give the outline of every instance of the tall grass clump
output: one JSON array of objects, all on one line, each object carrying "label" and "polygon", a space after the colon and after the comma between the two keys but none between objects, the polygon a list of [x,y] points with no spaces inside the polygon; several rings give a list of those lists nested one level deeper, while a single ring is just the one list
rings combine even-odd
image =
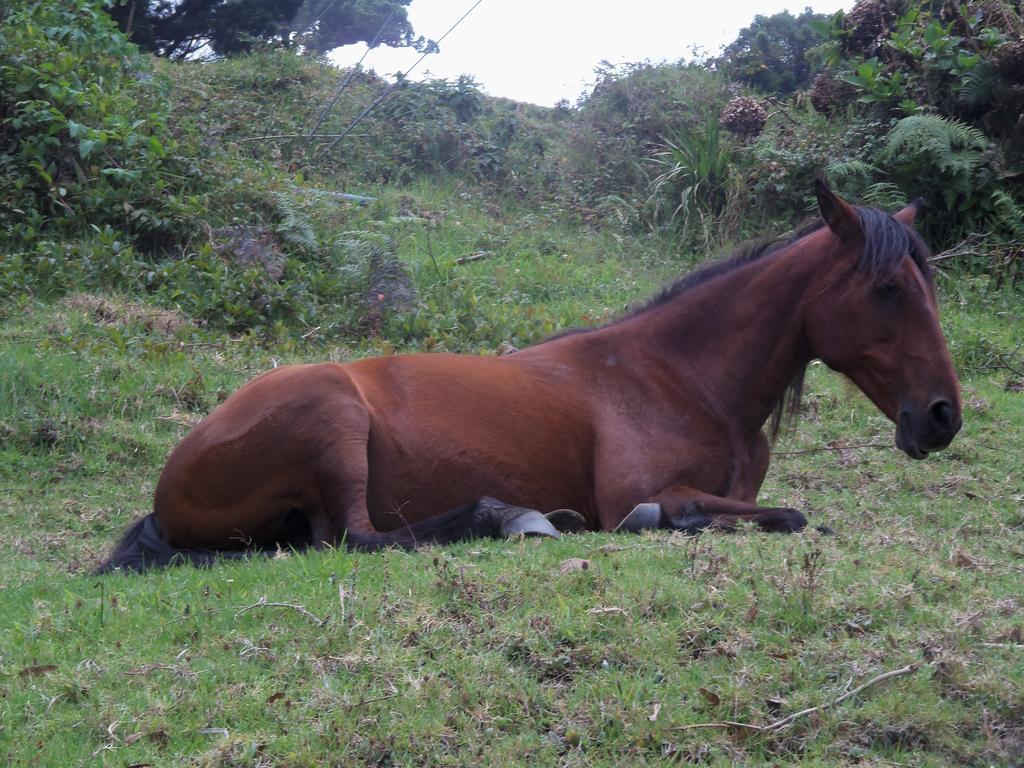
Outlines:
[{"label": "tall grass clump", "polygon": [[702,126],[686,131],[678,131],[666,138],[664,147],[653,154],[652,163],[660,172],[653,182],[648,204],[651,208],[654,223],[677,227],[684,235],[701,232],[703,242],[711,242],[729,198],[728,184],[733,155],[729,142],[722,135],[718,113],[709,112]]}]

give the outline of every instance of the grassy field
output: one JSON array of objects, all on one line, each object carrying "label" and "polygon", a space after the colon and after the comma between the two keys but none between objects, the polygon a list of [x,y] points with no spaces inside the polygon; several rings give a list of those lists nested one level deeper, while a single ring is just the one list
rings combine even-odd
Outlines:
[{"label": "grassy field", "polygon": [[[580,535],[553,541],[482,541],[409,553],[353,554],[335,551],[220,566],[98,578],[89,573],[127,522],[146,510],[164,456],[188,429],[240,383],[273,365],[412,349],[494,351],[503,340],[518,346],[563,325],[585,324],[615,313],[684,267],[658,244],[535,218],[485,216],[474,203],[449,202],[444,220],[428,228],[424,214],[388,225],[422,295],[422,312],[393,322],[377,340],[346,345],[316,336],[282,345],[213,334],[180,314],[115,295],[83,294],[0,306],[0,754],[9,766],[623,765],[1012,766],[1024,751],[1024,397],[1023,312],[1019,294],[996,292],[968,280],[943,280],[944,321],[965,388],[965,427],[950,450],[913,463],[893,447],[893,427],[858,393],[821,366],[812,366],[801,421],[778,444],[763,498],[810,511],[812,523],[832,526],[837,535],[772,536],[745,529],[733,535]],[[899,673],[840,701],[844,695],[888,672]],[[455,259],[481,251],[487,256],[460,266]]]}]

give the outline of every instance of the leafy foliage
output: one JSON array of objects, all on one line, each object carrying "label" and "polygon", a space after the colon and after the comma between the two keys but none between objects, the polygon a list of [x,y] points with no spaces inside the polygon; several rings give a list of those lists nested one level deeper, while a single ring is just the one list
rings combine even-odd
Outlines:
[{"label": "leafy foliage", "polygon": [[898,208],[913,197],[921,197],[927,202],[922,224],[930,240],[941,245],[951,245],[973,233],[985,233],[1000,241],[1018,238],[1021,207],[1002,184],[1006,174],[1000,155],[989,138],[979,129],[962,122],[930,113],[907,117],[895,122],[881,139],[862,146],[861,152],[830,162],[826,169],[828,177],[837,188],[853,198],[887,209]]},{"label": "leafy foliage", "polygon": [[411,0],[219,0],[119,0],[108,10],[122,31],[143,49],[164,57],[182,59],[208,51],[222,56],[252,51],[253,45],[262,42],[301,43],[317,51],[324,52],[343,45],[359,42],[404,46],[416,44],[405,8]]},{"label": "leafy foliage", "polygon": [[230,54],[249,50],[254,41],[277,38],[287,32],[289,24],[303,0],[157,0],[118,0],[108,11],[121,30],[143,49],[168,58],[183,59],[207,48],[218,54]]},{"label": "leafy foliage", "polygon": [[991,149],[991,142],[982,131],[960,122],[935,115],[915,115],[898,121],[888,135],[886,144],[878,156],[878,166],[888,168],[889,175],[911,194],[923,196],[941,216],[935,220],[945,222],[938,233],[944,239],[961,237],[976,229],[1000,225],[994,218],[990,195],[996,186],[999,169]]},{"label": "leafy foliage", "polygon": [[[8,252],[0,263],[0,297],[29,296],[52,299],[76,290],[125,292],[142,296],[162,306],[177,308],[199,324],[234,333],[250,332],[261,339],[285,339],[296,329],[319,328],[325,336],[349,334],[358,327],[362,308],[353,298],[366,288],[365,249],[360,246],[360,233],[350,233],[298,259],[297,254],[286,259],[282,276],[276,279],[260,264],[233,264],[207,243],[179,258],[152,260],[118,239],[117,233],[107,226],[90,237],[71,241],[38,240],[29,248]],[[281,227],[293,237],[303,237],[302,229],[286,219]]]},{"label": "leafy foliage", "polygon": [[[842,130],[834,121],[830,121],[805,106],[801,110],[788,110],[789,119],[769,120],[765,132],[759,136],[747,152],[739,156],[736,171],[744,180],[751,193],[750,203],[743,213],[752,221],[752,225],[763,230],[767,221],[785,221],[787,225],[794,225],[808,214],[807,198],[815,179],[826,165],[838,156],[842,143]],[[751,237],[757,229],[746,232]]]},{"label": "leafy foliage", "polygon": [[908,111],[916,111],[916,104],[906,99],[906,87],[904,75],[900,70],[887,75],[876,57],[872,57],[859,63],[852,72],[841,77],[841,80],[857,87],[860,92],[858,101],[862,103],[888,105],[899,102]]},{"label": "leafy foliage", "polygon": [[847,16],[840,12],[823,29],[827,39],[814,53],[824,66],[840,70],[842,79],[858,88],[860,102],[910,115],[927,106],[946,116],[977,120],[985,117],[998,138],[1006,138],[1011,129],[998,115],[1011,103],[1019,102],[1019,95],[1015,95],[1013,74],[1002,71],[992,63],[1008,41],[1019,38],[1024,29],[1018,11],[1011,3],[994,0],[975,0],[954,4],[923,3],[906,5],[878,0],[860,0]]},{"label": "leafy foliage", "polygon": [[[1018,126],[1022,93],[1019,86],[1023,48],[1016,43],[1024,32],[1018,3],[989,0],[958,3],[903,3],[886,0],[860,0],[848,14],[837,13],[823,29],[826,39],[813,56],[853,89],[854,104],[848,104],[848,135],[828,162],[830,175],[863,200],[894,200],[904,196],[924,196],[934,214],[925,218],[925,228],[939,246],[948,246],[974,232],[987,232],[998,242],[1015,237],[1016,215],[1024,195],[1019,182],[1024,154],[1024,134]],[[816,106],[837,117],[836,98],[842,94],[813,94]],[[865,143],[856,142],[851,132],[858,125],[876,125]],[[857,167],[854,177],[844,174]],[[895,186],[904,194],[893,195]]]},{"label": "leafy foliage", "polygon": [[600,205],[610,198],[617,198],[639,208],[650,195],[647,159],[664,144],[664,137],[698,129],[709,110],[718,114],[729,97],[723,76],[698,65],[652,65],[648,63],[615,67],[607,63],[597,70],[598,81],[592,93],[581,102],[568,125],[568,145],[558,170],[560,194],[586,205]]},{"label": "leafy foliage", "polygon": [[[483,345],[492,331],[522,342],[575,319],[533,309],[536,291],[491,292],[435,259],[431,241],[447,215],[391,189],[440,184],[460,199],[459,219],[470,205],[485,211],[479,240],[457,244],[459,255],[502,252],[508,238],[492,231],[501,219],[571,218],[612,234],[619,245],[638,235],[700,251],[794,224],[812,211],[807,192],[822,169],[851,199],[893,210],[918,194],[930,202],[923,220],[931,240],[941,248],[975,230],[990,233],[987,242],[1015,254],[1022,205],[1011,142],[992,133],[993,110],[978,118],[943,116],[902,56],[872,48],[865,58],[848,44],[837,67],[860,100],[819,116],[800,93],[757,114],[764,133],[731,142],[714,119],[725,104],[754,102],[710,64],[602,66],[595,91],[575,105],[549,110],[486,97],[471,78],[398,83],[360,126],[335,147],[333,140],[390,85],[372,73],[357,72],[314,138],[307,135],[343,75],[325,62],[282,47],[210,61],[146,61],[117,33],[95,3],[17,2],[3,22],[0,219],[10,246],[0,261],[0,294],[52,298],[75,288],[122,292],[186,312],[198,325],[275,340],[315,332],[336,338],[358,338],[369,332],[359,306],[368,279],[364,243],[392,237],[427,299],[374,329],[402,343],[440,348]],[[965,70],[959,103],[985,104],[1013,67],[1012,46],[996,41],[1003,55]],[[956,25],[930,32],[923,9],[904,45],[940,52],[957,35],[961,52],[973,45]],[[273,250],[271,267],[236,258],[222,243],[221,232],[256,232]],[[380,198],[361,209],[339,199],[339,191]],[[503,258],[528,262],[534,249],[521,245]],[[963,65],[950,51],[934,59],[939,68]],[[537,254],[570,251],[561,242],[543,242]]]},{"label": "leafy foliage", "polygon": [[749,26],[741,30],[737,38],[724,49],[721,59],[723,66],[732,78],[767,93],[789,94],[807,85],[813,72],[805,54],[822,41],[821,22],[828,18],[807,9],[797,17],[786,11],[769,16],[758,15]]},{"label": "leafy foliage", "polygon": [[66,233],[110,225],[152,242],[179,236],[189,228],[188,214],[197,205],[193,190],[197,175],[188,162],[174,155],[175,145],[169,131],[165,81],[153,76],[146,59],[118,31],[93,0],[31,2],[16,0],[0,26],[3,44],[0,48],[0,233],[13,240],[30,240],[51,230]]},{"label": "leafy foliage", "polygon": [[848,198],[858,200],[865,204],[887,210],[898,210],[908,203],[908,197],[898,184],[884,181],[874,181],[876,170],[874,166],[861,160],[849,159],[848,160],[832,162],[825,168],[825,174],[833,188],[841,190]]},{"label": "leafy foliage", "polygon": [[387,45],[393,47],[413,46],[422,47],[429,44],[421,39],[414,38],[413,29],[408,19],[406,9],[412,0],[304,0],[291,25],[294,32],[304,34],[303,44],[319,52],[325,52],[341,46],[362,42],[374,45]]},{"label": "leafy foliage", "polygon": [[732,155],[728,141],[723,141],[719,116],[709,112],[702,128],[688,132],[679,132],[665,139],[665,147],[653,155],[652,162],[662,171],[653,181],[650,202],[655,222],[679,223],[684,230],[696,221],[708,217],[712,220],[722,211],[726,200],[726,188]]},{"label": "leafy foliage", "polygon": [[885,162],[898,162],[900,158],[922,158],[946,180],[962,181],[957,187],[947,190],[953,197],[948,198],[948,202],[954,202],[956,195],[966,193],[967,183],[980,181],[979,172],[987,166],[985,154],[991,143],[983,132],[961,122],[934,115],[918,115],[905,118],[897,122],[889,133],[886,146],[879,159]]}]

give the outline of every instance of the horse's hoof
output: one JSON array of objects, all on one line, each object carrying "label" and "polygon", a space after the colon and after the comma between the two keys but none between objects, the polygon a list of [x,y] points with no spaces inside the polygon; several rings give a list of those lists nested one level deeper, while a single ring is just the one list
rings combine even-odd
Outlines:
[{"label": "horse's hoof", "polygon": [[523,508],[513,508],[517,511],[504,518],[501,523],[500,534],[506,537],[514,537],[519,535],[534,536],[545,536],[553,538],[561,537],[557,528],[542,514],[535,510]]},{"label": "horse's hoof", "polygon": [[618,532],[622,531],[633,533],[648,530],[656,529],[660,527],[662,514],[661,505],[657,503],[641,503],[636,506],[619,524],[613,531]]},{"label": "horse's hoof", "polygon": [[758,516],[756,520],[761,529],[767,532],[784,533],[795,533],[804,530],[807,525],[807,519],[802,513],[794,509],[784,508],[766,512]]},{"label": "horse's hoof", "polygon": [[586,519],[579,513],[574,510],[568,509],[558,509],[546,514],[545,517],[560,533],[579,533],[587,530],[587,526]]}]

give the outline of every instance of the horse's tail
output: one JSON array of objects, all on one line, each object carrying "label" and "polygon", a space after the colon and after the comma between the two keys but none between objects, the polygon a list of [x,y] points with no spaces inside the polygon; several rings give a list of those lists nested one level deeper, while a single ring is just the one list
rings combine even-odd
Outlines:
[{"label": "horse's tail", "polygon": [[[198,550],[175,548],[165,538],[152,512],[129,526],[107,560],[97,568],[96,573],[101,574],[119,570],[142,571],[149,568],[188,563],[201,566],[210,565],[221,559],[238,559],[248,557],[255,553],[251,550]],[[262,550],[254,551],[263,554]]]}]

